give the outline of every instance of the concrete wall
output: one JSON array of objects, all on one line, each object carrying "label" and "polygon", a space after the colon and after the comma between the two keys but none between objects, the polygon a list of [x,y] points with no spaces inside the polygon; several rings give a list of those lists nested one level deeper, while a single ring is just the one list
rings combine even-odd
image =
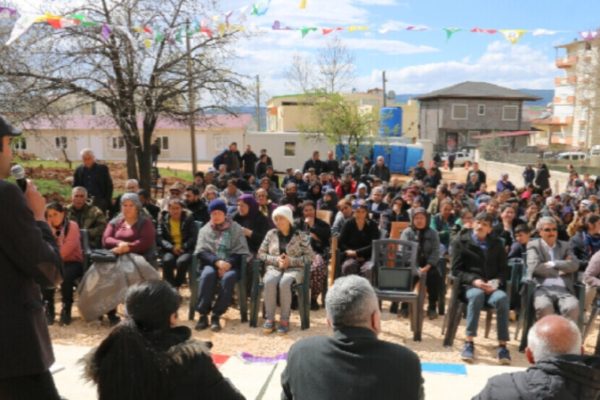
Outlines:
[{"label": "concrete wall", "polygon": [[[502,173],[508,173],[511,181],[516,186],[521,188],[524,184],[522,174],[524,167],[519,165],[482,160],[481,157],[478,161],[481,169],[487,174],[488,180],[488,185],[491,190],[495,190],[495,183],[499,178]],[[559,193],[565,191],[568,181],[568,174],[563,172],[554,171],[550,170],[550,181],[551,187],[554,193]],[[489,186],[492,181],[494,182],[494,186]]]}]

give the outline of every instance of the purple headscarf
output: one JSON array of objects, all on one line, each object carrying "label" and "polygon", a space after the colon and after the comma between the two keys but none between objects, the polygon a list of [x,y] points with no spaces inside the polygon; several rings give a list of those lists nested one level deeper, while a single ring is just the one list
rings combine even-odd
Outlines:
[{"label": "purple headscarf", "polygon": [[249,194],[245,194],[241,196],[240,196],[238,200],[239,201],[241,201],[245,203],[249,206],[249,210],[248,217],[253,218],[255,217],[259,210],[259,207],[257,202],[253,195]]}]

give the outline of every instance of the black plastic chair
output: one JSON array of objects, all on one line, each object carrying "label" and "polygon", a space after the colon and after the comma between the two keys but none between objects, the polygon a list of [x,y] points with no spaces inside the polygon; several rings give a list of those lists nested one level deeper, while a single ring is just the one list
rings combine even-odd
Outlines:
[{"label": "black plastic chair", "polygon": [[411,327],[414,341],[421,341],[424,316],[423,307],[426,290],[426,274],[422,274],[419,279],[417,292],[414,287],[414,279],[420,275],[417,266],[417,254],[418,242],[399,240],[385,239],[373,241],[373,267],[372,284],[379,301],[404,302],[409,304]]},{"label": "black plastic chair", "polygon": [[[519,351],[522,352],[527,348],[527,337],[529,330],[535,322],[534,298],[537,285],[536,281],[532,279],[524,279],[521,292],[522,298],[521,302],[522,308],[522,321],[520,317],[519,324],[522,328],[521,338],[519,347]],[[579,317],[577,324],[581,331],[583,326],[585,299],[585,286],[578,279],[574,285],[575,291],[575,295],[579,301]],[[576,271],[573,275],[576,279],[578,275]]]},{"label": "black plastic chair", "polygon": [[[310,328],[310,262],[304,265],[304,275],[302,283],[294,283],[292,286],[292,292],[295,291],[298,297],[298,306],[301,322],[301,329],[304,330]],[[263,262],[255,259],[252,263],[252,286],[250,304],[250,320],[249,325],[252,327],[257,327],[261,295],[264,285],[261,275],[261,269]]]},{"label": "black plastic chair", "polygon": [[83,263],[82,261],[83,269],[83,274],[89,269],[90,265],[90,256],[92,251],[90,245],[89,237],[89,233],[87,229],[80,229],[80,240],[83,258]]},{"label": "black plastic chair", "polygon": [[[466,311],[467,301],[464,297],[462,284],[456,276],[449,275],[449,279],[452,284],[451,293],[447,311],[442,326],[442,335],[444,335],[443,344],[446,348],[452,346],[461,320]],[[505,284],[507,298],[510,299],[515,286],[515,280],[518,280],[522,272],[522,262],[509,260],[508,264],[509,272],[509,278]],[[495,308],[485,305],[483,309],[486,313],[485,328],[485,332],[484,337],[488,339],[491,328],[492,321]]]}]

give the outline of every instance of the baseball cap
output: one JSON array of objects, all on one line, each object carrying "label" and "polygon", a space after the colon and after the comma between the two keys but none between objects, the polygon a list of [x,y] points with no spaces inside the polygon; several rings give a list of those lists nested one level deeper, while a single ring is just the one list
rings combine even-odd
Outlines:
[{"label": "baseball cap", "polygon": [[22,132],[18,129],[11,125],[4,117],[0,116],[0,137],[5,136],[10,136],[15,137],[20,136]]}]

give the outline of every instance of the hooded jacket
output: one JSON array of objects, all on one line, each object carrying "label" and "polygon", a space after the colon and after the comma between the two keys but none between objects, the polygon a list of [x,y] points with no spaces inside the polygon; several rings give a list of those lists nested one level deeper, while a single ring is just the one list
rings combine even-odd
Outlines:
[{"label": "hooded jacket", "polygon": [[600,398],[600,357],[593,356],[564,355],[544,360],[539,362],[525,371],[502,374],[491,378],[481,392],[471,400],[585,400],[595,400]]}]

